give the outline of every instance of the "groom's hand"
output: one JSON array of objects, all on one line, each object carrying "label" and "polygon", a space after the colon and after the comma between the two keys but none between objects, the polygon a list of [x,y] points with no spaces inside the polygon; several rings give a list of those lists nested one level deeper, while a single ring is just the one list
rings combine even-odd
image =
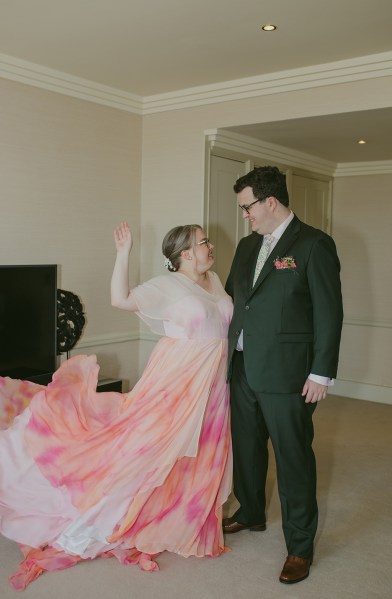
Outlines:
[{"label": "groom's hand", "polygon": [[314,381],[307,379],[304,385],[303,389],[302,394],[305,398],[305,403],[315,403],[321,400],[326,398],[328,390],[328,386],[320,384]]}]

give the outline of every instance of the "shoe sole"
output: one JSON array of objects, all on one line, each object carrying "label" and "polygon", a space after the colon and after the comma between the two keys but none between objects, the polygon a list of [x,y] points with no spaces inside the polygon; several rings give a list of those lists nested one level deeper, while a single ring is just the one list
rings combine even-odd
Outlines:
[{"label": "shoe sole", "polygon": [[266,530],[266,525],[264,524],[262,525],[258,525],[250,527],[249,528],[250,532],[251,531],[261,532]]},{"label": "shoe sole", "polygon": [[266,526],[265,524],[263,525],[258,525],[247,527],[237,530],[227,530],[223,529],[224,534],[234,534],[243,530],[249,530],[255,532],[262,532],[266,530]]},{"label": "shoe sole", "polygon": [[293,580],[287,580],[279,578],[279,581],[284,584],[294,584],[302,581],[309,577],[309,573],[304,576],[300,578]]}]

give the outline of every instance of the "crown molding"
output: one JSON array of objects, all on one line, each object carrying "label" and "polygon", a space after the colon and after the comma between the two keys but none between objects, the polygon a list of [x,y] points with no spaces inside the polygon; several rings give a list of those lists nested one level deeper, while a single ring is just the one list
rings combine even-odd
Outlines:
[{"label": "crown molding", "polygon": [[9,79],[55,92],[142,115],[236,100],[240,100],[259,96],[331,85],[341,83],[384,77],[392,75],[392,51],[367,56],[278,72],[219,83],[194,87],[167,93],[143,97],[68,74],[33,63],[0,53],[0,77]]},{"label": "crown molding", "polygon": [[336,164],[332,162],[295,150],[260,140],[236,133],[217,129],[205,131],[211,149],[211,153],[221,155],[228,157],[240,157],[263,160],[276,163],[285,166],[293,167],[314,172],[328,176],[333,176],[335,172]]},{"label": "crown molding", "polygon": [[41,88],[54,92],[122,110],[138,114],[142,114],[143,108],[143,98],[126,92],[85,79],[73,76],[63,72],[51,69],[6,55],[0,53],[0,77]]},{"label": "crown molding", "polygon": [[335,174],[336,177],[353,176],[374,175],[387,174],[392,174],[392,160],[385,161],[362,162],[342,163],[337,163]]},{"label": "crown molding", "polygon": [[232,132],[218,129],[205,130],[206,139],[210,146],[211,153],[232,159],[255,159],[264,160],[293,168],[297,168],[331,177],[356,176],[388,174],[392,174],[392,161],[355,162],[351,163],[336,163],[313,156],[309,154]]},{"label": "crown molding", "polygon": [[148,114],[165,111],[250,98],[260,96],[318,87],[336,84],[388,76],[392,76],[392,51],[372,55],[306,67],[282,71],[209,85],[189,88],[173,92],[144,97],[143,104],[143,114]]}]

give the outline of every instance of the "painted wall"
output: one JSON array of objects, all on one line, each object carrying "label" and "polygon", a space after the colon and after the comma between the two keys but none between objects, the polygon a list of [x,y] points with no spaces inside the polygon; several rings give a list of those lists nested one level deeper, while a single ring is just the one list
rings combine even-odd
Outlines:
[{"label": "painted wall", "polygon": [[[115,253],[112,232],[117,221],[128,219],[136,233],[132,281],[138,280],[140,259],[139,246],[142,120],[139,116],[0,78],[0,167],[1,195],[0,232],[0,264],[55,263],[59,265],[59,287],[78,294],[85,308],[87,323],[80,343],[72,353],[97,353],[103,375],[134,381],[138,374],[138,320],[136,316],[111,308],[109,287]],[[123,338],[128,333],[131,340],[107,344],[107,339]]]},{"label": "painted wall", "polygon": [[391,351],[392,343],[391,299],[392,295],[392,275],[388,266],[391,243],[392,203],[392,175],[376,175],[336,178],[334,182],[333,223],[333,232],[342,264],[342,280],[345,316],[339,377],[345,381],[355,381],[377,386],[392,387]]}]

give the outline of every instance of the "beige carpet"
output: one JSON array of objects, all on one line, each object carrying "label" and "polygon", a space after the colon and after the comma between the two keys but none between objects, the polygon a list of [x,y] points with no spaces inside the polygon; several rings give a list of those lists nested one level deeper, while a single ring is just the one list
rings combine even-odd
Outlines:
[{"label": "beige carpet", "polygon": [[[273,462],[268,482],[269,507],[267,532],[261,533],[243,531],[226,539],[232,551],[216,559],[183,558],[165,553],[158,558],[160,573],[141,572],[136,566],[122,566],[113,559],[85,562],[65,571],[44,574],[23,592],[25,599],[151,599],[279,599],[392,599],[392,406],[332,396],[318,406],[315,416],[316,439],[315,446],[318,461],[320,522],[314,562],[309,579],[289,587],[277,581],[285,556]],[[20,557],[18,545],[0,537],[0,599],[9,599],[18,595],[8,586],[7,578],[15,569]],[[226,508],[231,512],[234,507],[233,499]]]}]

